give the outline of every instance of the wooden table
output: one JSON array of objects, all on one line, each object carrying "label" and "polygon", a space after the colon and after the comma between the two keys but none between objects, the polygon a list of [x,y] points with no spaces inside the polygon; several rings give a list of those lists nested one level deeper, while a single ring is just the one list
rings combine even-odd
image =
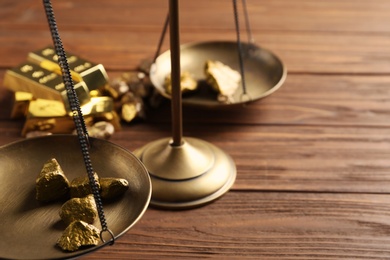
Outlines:
[{"label": "wooden table", "polygon": [[[390,31],[390,2],[386,0],[337,1],[292,0],[247,0],[254,39],[259,45],[272,51],[280,57],[288,68],[287,80],[279,90],[265,99],[234,110],[215,110],[183,108],[185,136],[193,136],[215,144],[232,156],[237,166],[238,176],[233,188],[220,199],[207,206],[185,211],[171,211],[149,208],[141,220],[111,247],[106,247],[81,259],[190,259],[203,258],[226,259],[390,259]],[[78,1],[74,0],[53,1],[58,24],[65,48],[69,51],[105,66],[111,78],[118,77],[121,73],[134,70],[142,60],[154,56],[169,1],[151,0]],[[6,71],[24,61],[28,52],[52,44],[41,2],[33,0],[18,1],[0,0],[0,83]],[[231,2],[225,0],[180,1],[181,43],[215,40],[235,40],[234,22]],[[156,139],[171,136],[169,101],[152,111],[146,120],[122,125],[123,129],[110,140],[132,151]],[[24,120],[10,120],[11,93],[1,86],[0,91],[0,146],[21,139],[20,133]],[[164,51],[170,47],[167,40],[163,46]]]}]

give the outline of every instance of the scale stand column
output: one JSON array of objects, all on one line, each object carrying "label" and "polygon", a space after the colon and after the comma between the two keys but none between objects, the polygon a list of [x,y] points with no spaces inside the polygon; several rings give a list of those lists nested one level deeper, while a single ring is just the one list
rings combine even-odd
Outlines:
[{"label": "scale stand column", "polygon": [[236,167],[234,162],[230,156],[220,149],[212,144],[202,140],[190,137],[182,137],[182,112],[180,80],[180,50],[179,27],[179,7],[178,0],[169,0],[170,44],[171,56],[172,104],[172,138],[165,138],[154,141],[138,149],[133,153],[141,160],[148,170],[152,181],[152,198],[150,204],[156,207],[171,209],[183,209],[197,207],[208,203],[218,198],[227,192],[234,183],[236,176]]}]

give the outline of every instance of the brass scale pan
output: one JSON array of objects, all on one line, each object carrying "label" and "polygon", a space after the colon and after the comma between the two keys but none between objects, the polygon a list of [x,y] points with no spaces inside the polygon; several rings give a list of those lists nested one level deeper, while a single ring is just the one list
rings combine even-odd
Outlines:
[{"label": "brass scale pan", "polygon": [[[55,246],[57,240],[61,235],[65,227],[59,216],[59,210],[63,202],[41,204],[35,198],[35,180],[46,161],[53,157],[59,162],[66,176],[71,180],[76,177],[86,176],[84,165],[77,136],[73,135],[52,135],[50,136],[40,137],[22,140],[0,147],[0,221],[0,259],[68,259],[83,255],[103,247],[106,243],[101,242],[96,246],[78,250],[74,252],[65,252]],[[117,238],[129,230],[141,217],[147,209],[151,196],[151,182],[147,171],[143,164],[129,151],[105,140],[90,138],[91,147],[90,154],[94,169],[100,177],[112,177],[125,178],[129,183],[129,188],[123,196],[113,201],[103,202],[108,226]],[[99,227],[98,219],[94,226]]]},{"label": "brass scale pan", "polygon": [[[209,108],[234,107],[258,100],[268,96],[277,90],[284,83],[287,73],[287,71],[281,60],[271,52],[252,43],[241,43],[241,50],[244,68],[244,73],[247,92],[249,99],[243,98],[243,88],[238,88],[234,95],[234,102],[228,104],[222,103],[217,100],[217,95],[205,81],[204,67],[207,60],[212,60],[219,61],[239,72],[240,72],[240,66],[238,56],[238,51],[237,42],[227,41],[212,41],[208,42],[204,42],[185,44],[181,46],[180,56],[181,72],[185,71],[190,73],[198,83],[198,90],[193,93],[189,93],[182,96],[182,105],[197,106]],[[171,99],[170,95],[166,91],[164,85],[164,80],[171,70],[170,51],[166,51],[158,57],[151,69],[150,76],[152,83],[162,96]]]}]

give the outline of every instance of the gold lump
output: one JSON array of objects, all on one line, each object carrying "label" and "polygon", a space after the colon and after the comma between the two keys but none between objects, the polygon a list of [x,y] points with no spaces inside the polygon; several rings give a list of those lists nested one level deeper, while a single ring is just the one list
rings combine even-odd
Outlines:
[{"label": "gold lump", "polygon": [[39,175],[36,180],[36,198],[37,200],[46,202],[64,198],[67,197],[69,189],[69,182],[64,173],[61,167],[55,158],[52,158],[45,163]]},{"label": "gold lump", "polygon": [[234,101],[233,95],[239,87],[241,82],[241,77],[240,73],[232,69],[228,66],[219,61],[207,60],[205,66],[205,73],[207,82],[214,90],[218,92],[218,101],[225,103],[233,103]]},{"label": "gold lump", "polygon": [[129,184],[127,180],[122,178],[102,178],[100,179],[101,189],[101,197],[105,199],[110,199],[118,197],[122,195],[129,188]]},{"label": "gold lump", "polygon": [[[70,186],[70,194],[72,198],[81,198],[86,196],[93,193],[92,192],[92,191],[88,177],[77,177],[71,181]],[[97,173],[94,173],[94,178],[95,178],[98,189],[100,189],[100,185]]]},{"label": "gold lump", "polygon": [[[181,93],[186,93],[191,92],[197,90],[198,86],[197,82],[192,76],[189,72],[185,71],[181,73],[180,82]],[[165,79],[164,83],[164,87],[167,94],[172,94],[172,85],[171,74],[168,74]]]},{"label": "gold lump", "polygon": [[131,92],[127,92],[121,99],[121,105],[122,103],[121,112],[121,116],[123,120],[127,122],[131,122],[133,120],[138,116],[138,117],[142,117],[144,116],[143,105],[142,99],[140,97],[136,96]]},{"label": "gold lump", "polygon": [[74,221],[79,220],[92,224],[98,215],[97,209],[93,195],[89,195],[83,198],[73,198],[64,203],[61,208],[59,214],[64,223],[68,225]]},{"label": "gold lump", "polygon": [[83,221],[74,221],[68,226],[62,234],[62,236],[58,239],[57,244],[62,250],[67,251],[74,251],[78,250],[81,246],[96,246],[99,242],[99,230],[94,226]]},{"label": "gold lump", "polygon": [[107,140],[114,134],[115,130],[115,129],[114,125],[109,122],[105,121],[100,121],[87,128],[88,129],[88,133],[90,137],[98,138]]}]

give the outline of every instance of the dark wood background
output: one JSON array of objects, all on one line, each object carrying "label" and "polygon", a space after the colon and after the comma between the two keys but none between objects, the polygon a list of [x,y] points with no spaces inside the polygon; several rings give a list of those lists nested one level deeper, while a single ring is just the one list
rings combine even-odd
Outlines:
[{"label": "dark wood background", "polygon": [[[325,1],[305,0],[247,0],[253,35],[257,43],[278,55],[289,69],[287,79],[279,90],[265,99],[234,110],[209,110],[184,107],[184,134],[206,140],[221,148],[233,157],[238,171],[237,179],[231,191],[214,203],[197,209],[175,212],[149,208],[142,219],[112,247],[107,247],[82,259],[190,259],[203,258],[226,259],[390,259],[390,44],[390,0],[329,0]],[[70,52],[104,65],[111,78],[137,68],[141,61],[154,55],[168,8],[168,1],[155,0],[71,1],[52,1],[65,48]],[[40,1],[26,0],[0,0],[0,83],[6,70],[24,61],[28,52],[52,43]],[[180,1],[181,43],[215,40],[235,40],[232,2],[225,0],[199,0],[195,1]],[[110,140],[132,151],[159,138],[170,136],[169,102],[165,102],[160,108],[152,111],[146,120],[123,125],[122,131],[116,133]],[[20,134],[23,120],[10,120],[11,93],[0,86],[0,146],[21,139]],[[163,50],[168,49],[169,41],[165,41]]]}]

